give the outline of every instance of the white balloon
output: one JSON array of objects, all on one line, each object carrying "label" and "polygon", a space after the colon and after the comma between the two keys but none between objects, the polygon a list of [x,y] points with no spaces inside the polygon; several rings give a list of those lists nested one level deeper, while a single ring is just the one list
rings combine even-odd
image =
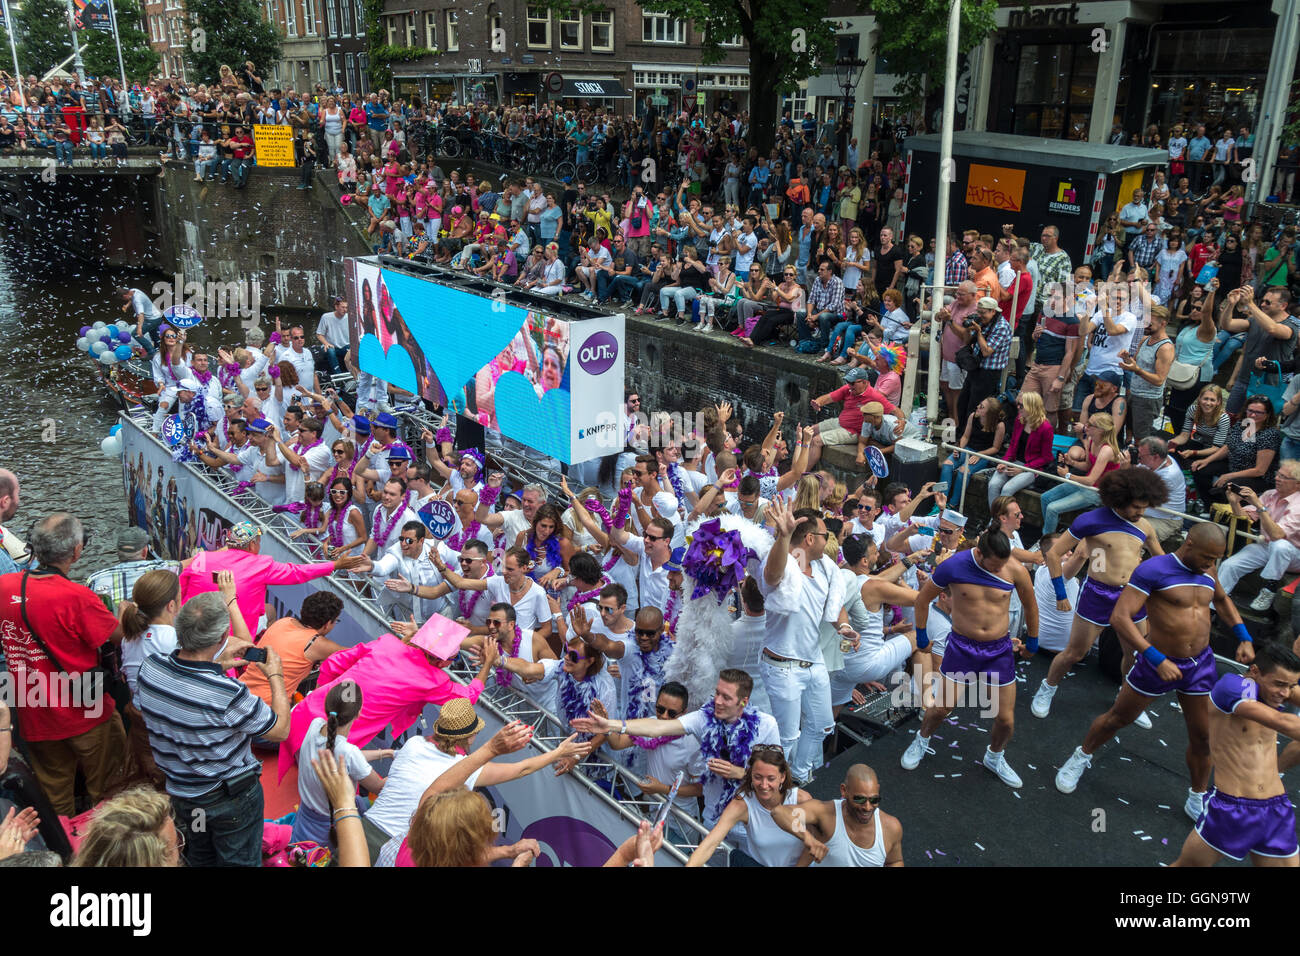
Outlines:
[{"label": "white balloon", "polygon": [[107,457],[120,457],[122,453],[122,441],[116,436],[108,436],[102,440],[100,445],[102,453]]},{"label": "white balloon", "polygon": [[102,321],[97,321],[92,325],[92,329],[97,330],[101,330],[105,328],[106,324]]},{"label": "white balloon", "polygon": [[110,366],[117,363],[116,355],[111,351],[106,349],[99,354],[99,361],[106,366]]},{"label": "white balloon", "polygon": [[87,337],[83,336],[77,339],[76,346],[83,351],[88,351],[91,346]]},{"label": "white balloon", "polygon": [[108,345],[102,341],[96,341],[90,345],[90,350],[96,357],[103,353],[108,349]]},{"label": "white balloon", "polygon": [[124,320],[118,320],[115,324],[119,330],[129,330],[131,327],[130,323],[129,323]]}]

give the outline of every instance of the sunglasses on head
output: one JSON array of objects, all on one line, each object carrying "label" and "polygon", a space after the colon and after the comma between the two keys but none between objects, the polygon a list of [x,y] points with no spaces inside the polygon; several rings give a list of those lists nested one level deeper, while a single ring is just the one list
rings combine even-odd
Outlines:
[{"label": "sunglasses on head", "polygon": [[670,719],[678,717],[682,711],[665,706],[661,704],[656,704],[655,708],[657,717]]}]

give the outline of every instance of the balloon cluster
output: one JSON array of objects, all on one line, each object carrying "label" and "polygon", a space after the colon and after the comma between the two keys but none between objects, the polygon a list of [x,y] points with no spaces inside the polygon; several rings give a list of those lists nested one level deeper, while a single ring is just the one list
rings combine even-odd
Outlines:
[{"label": "balloon cluster", "polygon": [[99,320],[91,326],[82,326],[76,344],[79,349],[98,359],[102,365],[111,366],[131,358],[134,350],[131,326],[128,322],[120,320],[114,324],[107,324]]},{"label": "balloon cluster", "polygon": [[110,430],[109,435],[101,441],[101,450],[106,457],[113,458],[120,458],[123,453],[123,440],[120,433],[122,427],[120,423],[114,425]]}]

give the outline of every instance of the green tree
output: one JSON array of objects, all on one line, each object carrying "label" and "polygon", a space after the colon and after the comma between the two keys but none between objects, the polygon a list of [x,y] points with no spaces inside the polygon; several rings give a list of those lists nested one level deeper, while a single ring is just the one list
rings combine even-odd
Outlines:
[{"label": "green tree", "polygon": [[24,0],[21,9],[16,9],[11,3],[10,10],[16,20],[19,62],[25,75],[35,74],[38,78],[70,56],[72,49],[65,0]]},{"label": "green tree", "polygon": [[272,66],[281,57],[281,39],[274,27],[263,19],[258,5],[252,0],[187,0],[186,7],[196,20],[186,53],[187,59],[198,81],[211,83],[217,81],[220,66],[225,64],[238,71],[245,61],[252,60],[259,76],[266,80]]},{"label": "green tree", "polygon": [[[881,28],[875,53],[888,61],[889,72],[901,77],[895,91],[905,107],[924,107],[927,118],[937,108],[946,74],[946,62],[950,0],[871,0],[871,7]],[[959,53],[968,54],[997,29],[996,20],[997,0],[962,0]]]},{"label": "green tree", "polygon": [[[149,36],[139,28],[142,23],[142,13],[138,0],[115,0],[116,21],[120,36],[122,59],[128,82],[146,82],[159,65],[159,55],[149,47]],[[83,50],[84,67],[88,75],[106,77],[119,77],[117,50],[112,33],[90,29],[83,34],[86,40]]]}]

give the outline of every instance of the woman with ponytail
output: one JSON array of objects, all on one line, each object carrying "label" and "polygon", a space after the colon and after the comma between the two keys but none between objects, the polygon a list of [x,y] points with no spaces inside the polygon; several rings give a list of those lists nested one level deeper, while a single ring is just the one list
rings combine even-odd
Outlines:
[{"label": "woman with ponytail", "polygon": [[313,719],[298,753],[300,803],[291,836],[291,842],[311,841],[324,845],[333,843],[333,823],[331,816],[329,796],[317,775],[309,769],[323,751],[328,751],[342,762],[350,779],[375,794],[383,788],[385,781],[371,766],[369,761],[390,758],[395,754],[392,750],[362,750],[348,741],[348,731],[362,710],[362,689],[355,681],[346,680],[330,689],[325,700],[326,717]]},{"label": "woman with ponytail", "polygon": [[131,603],[122,616],[123,636],[121,648],[123,674],[134,696],[136,689],[136,681],[139,670],[146,657],[155,654],[169,655],[178,645],[174,621],[180,606],[180,584],[178,576],[170,570],[159,569],[146,572],[136,582],[133,588]]}]

